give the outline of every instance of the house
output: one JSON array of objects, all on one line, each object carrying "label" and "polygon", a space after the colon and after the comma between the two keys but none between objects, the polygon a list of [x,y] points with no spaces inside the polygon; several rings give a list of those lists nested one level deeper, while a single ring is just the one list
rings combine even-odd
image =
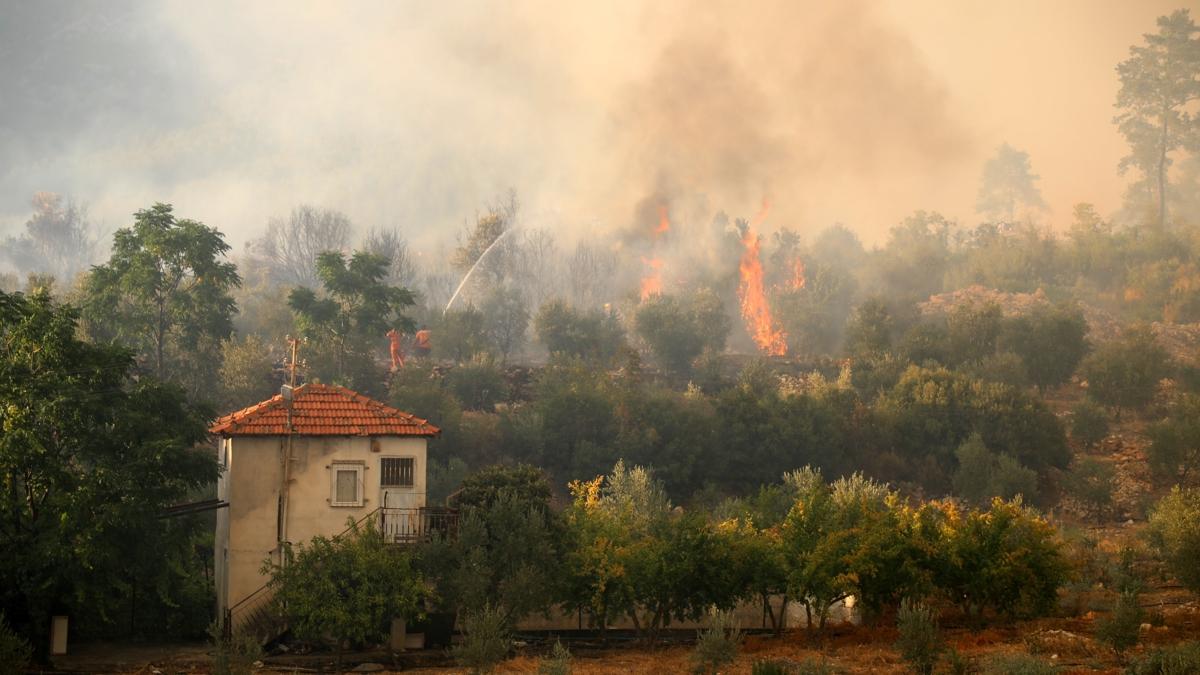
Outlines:
[{"label": "house", "polygon": [[419,540],[448,521],[446,512],[426,507],[427,439],[440,433],[436,425],[339,386],[308,384],[293,389],[285,386],[280,395],[218,419],[209,430],[219,437],[218,454],[222,469],[217,496],[229,506],[218,511],[214,547],[218,608],[228,625],[243,622],[266,605],[268,577],[260,572],[265,560],[279,561],[283,542],[302,543],[317,535],[334,536],[346,530],[349,523],[373,518],[391,542],[402,543]]}]

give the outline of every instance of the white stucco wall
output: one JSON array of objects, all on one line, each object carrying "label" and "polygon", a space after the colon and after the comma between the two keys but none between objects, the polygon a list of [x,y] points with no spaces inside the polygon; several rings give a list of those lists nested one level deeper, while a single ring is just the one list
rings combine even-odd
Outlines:
[{"label": "white stucco wall", "polygon": [[[317,535],[335,535],[346,529],[349,519],[358,520],[381,506],[380,459],[384,457],[412,457],[414,461],[413,487],[404,489],[406,506],[417,508],[425,505],[426,483],[426,439],[421,437],[297,437],[293,439],[291,480],[287,520],[287,539],[294,544],[304,543]],[[231,505],[218,516],[215,548],[218,603],[221,609],[234,604],[266,583],[267,578],[259,572],[266,558],[277,559],[277,535],[282,454],[285,437],[236,437],[229,440],[228,463],[218,487],[218,494]],[[332,506],[332,464],[336,462],[361,462],[363,502],[361,506]],[[373,439],[377,444],[377,451],[372,450]]]}]

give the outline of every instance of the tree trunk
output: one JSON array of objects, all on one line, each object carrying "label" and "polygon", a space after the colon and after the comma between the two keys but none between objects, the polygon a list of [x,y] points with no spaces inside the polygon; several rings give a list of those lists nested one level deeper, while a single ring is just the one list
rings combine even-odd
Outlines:
[{"label": "tree trunk", "polygon": [[1162,130],[1158,171],[1159,205],[1159,226],[1160,230],[1165,230],[1167,217],[1166,192],[1167,185],[1166,174],[1167,145],[1168,131],[1168,123],[1165,111],[1162,116]]}]

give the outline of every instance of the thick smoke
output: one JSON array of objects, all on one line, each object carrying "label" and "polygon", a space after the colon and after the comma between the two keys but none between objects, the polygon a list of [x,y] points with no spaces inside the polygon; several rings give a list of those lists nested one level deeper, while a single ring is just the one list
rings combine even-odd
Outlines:
[{"label": "thick smoke", "polygon": [[748,216],[767,195],[773,204],[771,224],[810,230],[843,220],[873,239],[914,208],[937,208],[968,217],[979,165],[996,140],[973,125],[885,1],[757,2],[469,3],[130,2],[10,3],[0,22],[0,158],[0,230],[13,233],[28,218],[30,194],[51,189],[87,203],[106,229],[128,223],[130,213],[155,201],[172,201],[180,213],[220,227],[237,246],[261,233],[268,219],[304,202],[343,210],[362,229],[397,226],[430,254],[446,244],[480,206],[511,187],[521,196],[526,221],[569,240],[577,234],[638,228],[647,202],[664,200],[706,225],[719,210]]}]

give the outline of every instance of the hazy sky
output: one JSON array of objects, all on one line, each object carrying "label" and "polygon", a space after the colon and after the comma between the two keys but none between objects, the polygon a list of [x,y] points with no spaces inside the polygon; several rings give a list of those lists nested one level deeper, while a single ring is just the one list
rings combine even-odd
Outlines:
[{"label": "hazy sky", "polygon": [[1056,225],[1065,225],[1075,201],[1092,201],[1104,212],[1117,208],[1125,182],[1115,171],[1125,148],[1112,123],[1116,65],[1162,15],[1189,3],[1158,1],[851,0],[835,3],[717,1],[424,3],[180,2],[0,2],[0,232],[17,231],[28,216],[30,193],[48,189],[90,204],[92,216],[109,229],[128,224],[130,213],[155,201],[173,202],[179,214],[217,226],[238,246],[261,231],[267,219],[303,202],[342,209],[360,226],[399,226],[420,246],[452,235],[486,202],[510,186],[521,196],[529,222],[568,233],[631,226],[652,202],[691,203],[695,213],[723,209],[734,215],[751,215],[765,195],[773,204],[771,223],[812,231],[838,220],[853,226],[870,242],[914,208],[934,209],[970,222],[982,163],[1004,141],[1029,152]]}]

